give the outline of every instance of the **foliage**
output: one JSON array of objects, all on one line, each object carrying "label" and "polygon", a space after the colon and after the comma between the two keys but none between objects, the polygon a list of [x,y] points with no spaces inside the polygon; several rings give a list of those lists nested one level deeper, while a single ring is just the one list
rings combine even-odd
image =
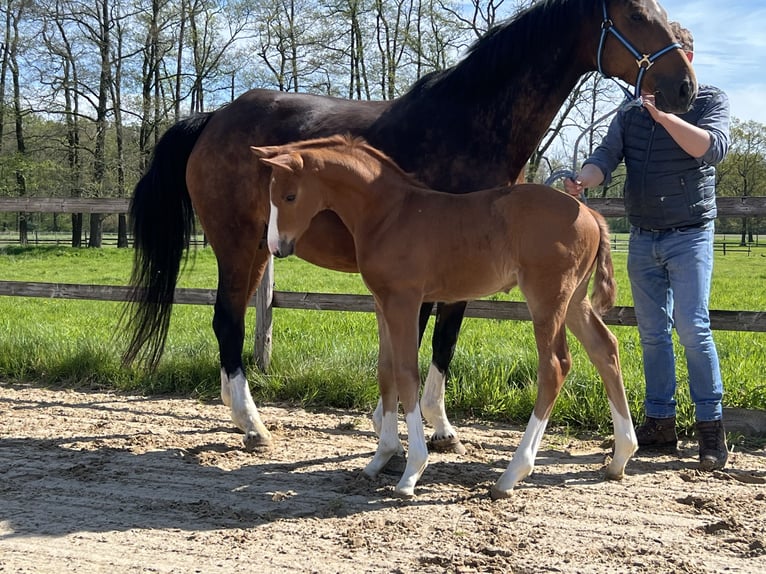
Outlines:
[{"label": "foliage", "polygon": [[[157,372],[150,375],[137,367],[126,369],[118,365],[122,343],[114,328],[121,309],[118,303],[0,297],[0,328],[5,335],[0,341],[0,379],[8,381],[32,380],[59,385],[125,389],[146,393],[182,393],[208,398],[217,397],[220,378],[217,347],[211,327],[212,307],[179,305],[174,308],[167,350]],[[299,311],[278,308],[274,310],[273,354],[270,372],[266,375],[256,370],[249,352],[253,345],[254,312],[248,311],[245,350],[248,374],[256,401],[285,401],[317,406],[372,408],[377,398],[376,373],[377,334],[374,316],[368,313]],[[447,398],[449,412],[526,423],[535,397],[536,352],[530,323],[466,318],[453,362]],[[107,247],[99,250],[61,247],[7,247],[0,250],[0,277],[13,280],[124,285],[128,280],[132,253]],[[729,332],[715,331],[726,389],[725,405],[766,409],[760,366],[766,361],[766,333]],[[553,424],[608,431],[610,414],[600,379],[576,340],[570,337],[574,366],[553,413]],[[742,285],[759,286],[766,280],[766,256],[737,253],[716,257],[711,306],[715,309],[763,309],[763,297],[759,288],[743,289]],[[277,290],[349,293],[366,292],[359,275],[334,273],[292,258],[275,262]],[[638,334],[634,327],[614,327],[620,346],[626,388],[634,416],[642,412],[643,381]],[[182,276],[181,286],[215,288],[217,275],[214,257],[209,249],[199,249]],[[683,425],[690,426],[693,420],[682,348],[678,347],[679,409]],[[617,305],[632,304],[625,269],[625,252],[614,253],[619,291]],[[420,350],[421,369],[424,376],[430,361],[430,326]],[[509,295],[518,300],[517,290]]]}]

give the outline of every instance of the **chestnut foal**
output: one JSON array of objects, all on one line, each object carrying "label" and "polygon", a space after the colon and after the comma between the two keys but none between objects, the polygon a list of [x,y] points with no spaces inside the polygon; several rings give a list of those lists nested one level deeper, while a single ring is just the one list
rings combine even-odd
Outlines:
[{"label": "chestnut foal", "polygon": [[[526,299],[532,319],[539,358],[537,399],[522,440],[507,468],[491,490],[492,498],[509,496],[515,485],[533,471],[535,458],[552,409],[572,363],[566,339],[567,326],[581,342],[604,381],[614,424],[615,452],[605,472],[608,479],[620,479],[637,444],[622,381],[617,342],[600,317],[614,302],[615,290],[607,224],[601,216],[567,194],[543,185],[523,184],[458,195],[432,191],[401,170],[390,158],[361,140],[337,136],[288,145],[252,148],[262,163],[272,168],[268,247],[276,257],[292,255],[296,243],[319,211],[335,211],[353,236],[359,270],[374,299],[379,331],[378,379],[383,411],[377,451],[363,472],[374,477],[401,447],[397,429],[398,401],[402,403],[408,431],[408,462],[395,491],[400,496],[413,497],[415,486],[427,465],[428,453],[418,399],[420,384],[418,368],[418,313],[423,301],[449,302],[471,300],[519,286]],[[592,303],[587,296],[588,283],[595,269]]]}]

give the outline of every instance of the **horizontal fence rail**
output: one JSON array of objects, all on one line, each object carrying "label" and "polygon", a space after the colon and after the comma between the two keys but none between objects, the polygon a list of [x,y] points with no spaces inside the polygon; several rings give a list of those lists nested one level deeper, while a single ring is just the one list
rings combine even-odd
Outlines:
[{"label": "horizontal fence rail", "polygon": [[[112,214],[127,213],[130,201],[128,198],[58,198],[26,197],[18,198],[0,197],[0,212],[57,213],[97,213]],[[747,197],[717,197],[717,204],[720,217],[766,217],[766,196],[749,196]],[[606,217],[621,217],[625,216],[623,198],[588,198],[588,205]]]},{"label": "horizontal fence rail", "polygon": [[130,200],[126,198],[53,198],[31,197],[16,198],[0,197],[0,212],[52,213],[88,213],[119,214],[128,212]]},{"label": "horizontal fence rail", "polygon": [[[0,296],[19,296],[24,297],[123,302],[127,300],[131,288],[124,286],[90,285],[30,282],[0,281]],[[326,311],[374,312],[373,297],[368,295],[333,294],[321,293],[273,291],[271,307],[288,309]],[[476,300],[468,303],[465,316],[474,318],[529,321],[530,316],[525,302],[487,300]],[[737,311],[711,310],[711,326],[717,330],[766,332],[766,311]],[[178,288],[173,301],[177,304],[214,305],[216,297],[216,289]],[[604,317],[606,324],[622,326],[636,326],[635,314],[632,307],[620,306],[610,310]],[[256,306],[255,295],[248,306]]]},{"label": "horizontal fence rail", "polygon": [[[260,287],[249,305],[256,308],[256,319],[254,357],[258,366],[265,371],[270,364],[273,319],[272,308],[300,309],[305,310],[374,312],[373,298],[369,295],[359,295],[273,291],[273,265],[269,264]],[[129,198],[48,198],[26,197],[22,198],[0,198],[0,212],[83,213],[101,213],[105,214],[126,213],[129,208]],[[0,295],[106,301],[126,301],[130,291],[128,287],[116,286],[0,281]],[[766,332],[766,311],[736,311],[710,310],[710,316],[712,329],[751,332]],[[481,300],[468,303],[465,317],[529,321],[530,317],[525,303],[493,300]],[[766,217],[766,197],[753,196],[749,197],[717,197],[719,217]],[[184,304],[211,305],[215,302],[216,290],[180,288],[175,291],[175,303]],[[624,217],[623,198],[588,198],[588,205],[606,217]],[[615,307],[604,316],[605,323],[612,325],[636,326],[635,314],[632,307]]]}]

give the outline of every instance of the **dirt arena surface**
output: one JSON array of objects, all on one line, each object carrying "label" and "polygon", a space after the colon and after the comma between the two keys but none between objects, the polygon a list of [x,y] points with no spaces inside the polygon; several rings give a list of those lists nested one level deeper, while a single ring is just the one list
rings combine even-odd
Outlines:
[{"label": "dirt arena surface", "polygon": [[521,437],[522,428],[457,420],[467,455],[434,454],[411,502],[390,497],[399,474],[383,474],[374,481],[358,476],[377,446],[368,414],[342,411],[307,412],[299,408],[269,406],[260,408],[277,446],[267,454],[245,453],[225,407],[187,399],[144,397],[0,384],[0,572],[5,573],[168,573],[301,572],[344,573],[386,572],[569,573],[645,572],[658,573],[766,572],[766,451],[734,451],[727,471],[703,475],[695,470],[696,444],[685,440],[679,456],[637,457],[628,464],[626,480],[608,483],[601,479],[609,447],[601,442],[574,440],[554,431],[545,435],[535,473],[508,500],[490,501],[488,490],[506,465]]}]

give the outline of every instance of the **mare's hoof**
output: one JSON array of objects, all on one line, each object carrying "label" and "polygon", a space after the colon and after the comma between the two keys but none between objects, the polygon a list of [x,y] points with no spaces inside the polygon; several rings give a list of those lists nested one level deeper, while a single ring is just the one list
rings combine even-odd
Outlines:
[{"label": "mare's hoof", "polygon": [[270,450],[273,445],[273,441],[271,437],[265,437],[255,432],[250,432],[245,434],[243,441],[246,452],[252,452],[257,451],[261,452]]},{"label": "mare's hoof", "polygon": [[427,445],[430,452],[451,453],[462,455],[466,454],[466,449],[459,439],[454,436],[439,438],[432,436]]},{"label": "mare's hoof", "polygon": [[493,485],[490,492],[491,499],[494,500],[509,498],[512,496],[513,490],[501,490]]}]

